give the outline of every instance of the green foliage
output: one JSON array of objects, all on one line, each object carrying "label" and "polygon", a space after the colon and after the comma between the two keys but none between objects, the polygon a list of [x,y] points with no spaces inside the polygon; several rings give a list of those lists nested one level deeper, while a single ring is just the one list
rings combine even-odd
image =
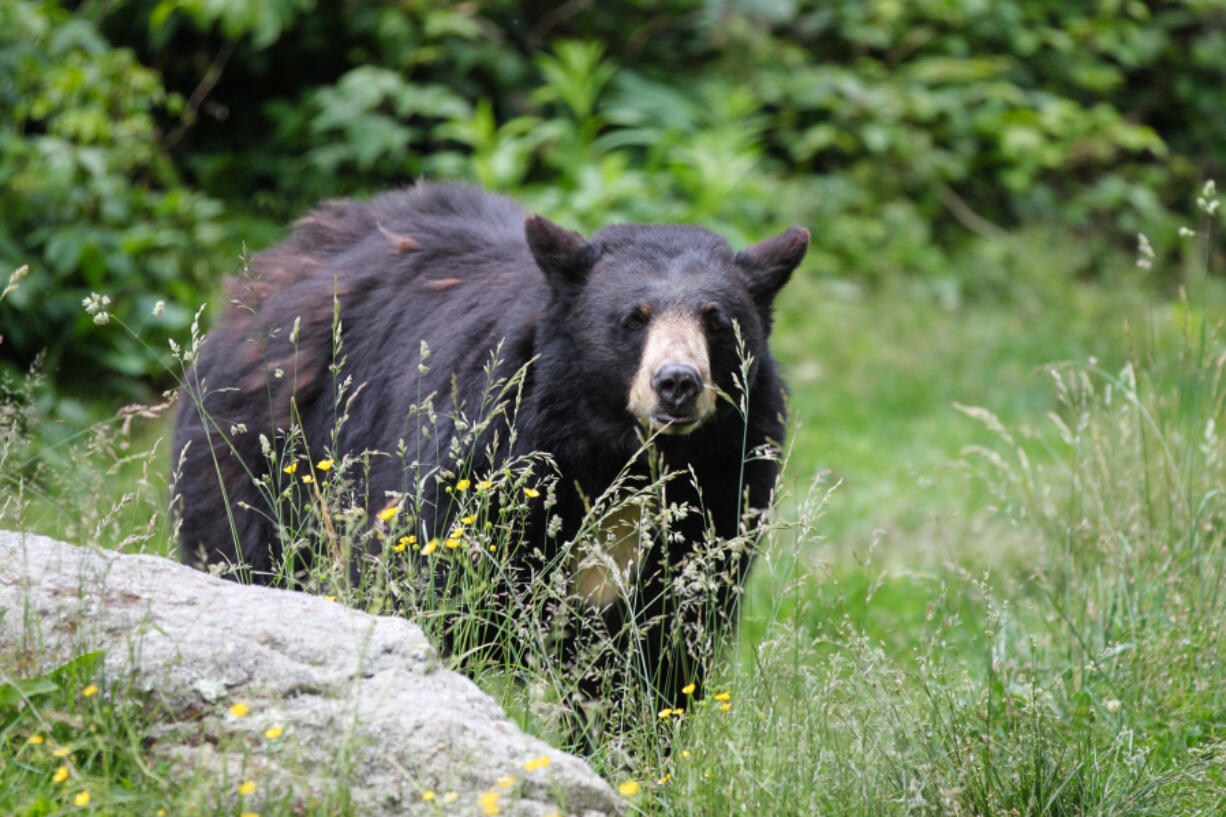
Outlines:
[{"label": "green foliage", "polygon": [[[264,246],[284,223],[327,196],[364,194],[423,177],[467,179],[514,194],[531,206],[587,231],[615,220],[697,221],[748,242],[793,221],[812,227],[816,240],[807,268],[878,285],[905,277],[937,297],[1014,297],[1032,283],[996,261],[1033,235],[1075,236],[1091,258],[1131,253],[1136,233],[1145,227],[1159,256],[1178,257],[1183,191],[1226,166],[1226,120],[1218,114],[1217,89],[1226,84],[1226,4],[1219,0],[1063,4],[1047,0],[948,3],[686,0],[564,5],[487,0],[478,3],[318,4],[308,0],[125,0],[72,15],[56,0],[18,0],[0,9],[0,182],[0,263],[32,265],[32,278],[0,314],[5,356],[24,362],[45,347],[61,384],[89,369],[129,376],[150,373],[152,356],[119,332],[100,336],[76,307],[93,290],[112,296],[115,314],[128,322],[162,296],[172,305],[158,325],[179,329],[239,251],[237,235]],[[1076,272],[1095,278],[1103,265],[1090,262]]]},{"label": "green foliage", "polygon": [[[114,316],[147,330],[151,341],[162,343],[169,332],[184,328],[192,315],[186,308],[214,278],[224,234],[219,203],[182,185],[171,157],[162,146],[157,117],[178,111],[183,100],[165,91],[157,73],[140,65],[130,50],[112,48],[86,19],[68,14],[55,3],[20,0],[0,6],[0,226],[0,269],[30,264],[29,277],[0,306],[0,355],[23,366],[45,349],[50,367],[67,387],[89,377],[91,386],[120,390],[135,377],[158,372],[154,359],[133,337],[101,327],[82,310],[82,301],[93,291],[109,294]],[[160,317],[150,317],[150,310],[159,298],[171,304]]]}]

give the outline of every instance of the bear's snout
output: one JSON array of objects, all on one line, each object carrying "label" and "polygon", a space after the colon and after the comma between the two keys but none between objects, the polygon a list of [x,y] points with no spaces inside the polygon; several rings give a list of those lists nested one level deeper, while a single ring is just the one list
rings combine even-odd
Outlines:
[{"label": "bear's snout", "polygon": [[697,316],[679,311],[669,311],[652,319],[644,342],[638,370],[632,382],[627,407],[644,425],[667,434],[686,434],[697,428],[713,414],[715,409],[715,393],[705,333]]},{"label": "bear's snout", "polygon": [[702,381],[698,370],[690,365],[669,362],[658,369],[652,378],[652,385],[665,412],[678,420],[689,420],[696,399],[702,390]]}]

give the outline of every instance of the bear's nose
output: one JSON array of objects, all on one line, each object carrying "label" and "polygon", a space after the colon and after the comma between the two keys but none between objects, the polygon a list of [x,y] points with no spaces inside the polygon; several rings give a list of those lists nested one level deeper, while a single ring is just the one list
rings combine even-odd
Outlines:
[{"label": "bear's nose", "polygon": [[702,389],[702,383],[698,371],[690,365],[670,363],[660,367],[652,378],[652,386],[670,414],[688,414],[691,405]]}]

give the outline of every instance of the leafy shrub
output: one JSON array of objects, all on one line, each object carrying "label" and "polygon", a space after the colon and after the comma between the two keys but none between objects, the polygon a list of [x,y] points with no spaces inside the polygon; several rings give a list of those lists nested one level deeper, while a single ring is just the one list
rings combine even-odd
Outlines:
[{"label": "leafy shrub", "polygon": [[[157,73],[137,63],[131,50],[112,48],[86,19],[68,14],[55,3],[20,0],[0,6],[0,213],[0,269],[29,264],[29,276],[0,307],[0,356],[23,367],[45,349],[48,367],[63,386],[120,389],[130,378],[158,372],[154,356],[126,333],[101,332],[81,306],[93,290],[109,294],[115,316],[145,329],[154,343],[187,326],[192,312],[175,304],[195,302],[205,281],[210,281],[225,238],[219,202],[184,186],[162,142],[156,116],[178,111],[183,100],[165,91]],[[149,314],[159,298],[170,304],[159,318]]]}]

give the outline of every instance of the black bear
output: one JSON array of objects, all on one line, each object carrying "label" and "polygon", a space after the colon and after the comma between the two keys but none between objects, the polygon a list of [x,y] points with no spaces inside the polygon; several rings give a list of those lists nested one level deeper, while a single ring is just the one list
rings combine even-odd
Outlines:
[{"label": "black bear", "polygon": [[[424,542],[456,525],[454,441],[495,377],[519,372],[513,425],[489,423],[464,463],[474,482],[498,466],[494,458],[541,452],[556,475],[549,508],[539,501],[522,528],[517,559],[528,582],[543,564],[566,571],[570,597],[623,646],[638,644],[657,701],[676,706],[687,684],[700,681],[686,638],[699,639],[734,616],[761,512],[771,503],[785,423],[784,390],[767,345],[774,297],[806,253],[810,234],[799,226],[735,253],[721,235],[697,226],[628,224],[605,227],[586,239],[537,215],[527,217],[512,200],[464,185],[422,184],[363,202],[328,202],[298,222],[292,236],[253,257],[248,278],[231,285],[231,305],[203,344],[187,382],[173,442],[182,558],[198,565],[229,564],[250,581],[267,582],[281,570],[286,531],[279,504],[311,500],[299,480],[324,475],[312,463],[372,453],[348,489],[372,520],[402,496],[416,496],[414,528]],[[667,528],[620,511],[592,526],[593,503],[614,484],[630,489],[674,472],[649,515],[667,517]],[[600,559],[558,559],[581,530],[603,550]],[[677,602],[678,583],[709,588],[702,604]],[[305,460],[287,460],[287,439],[311,453]],[[435,544],[399,556],[420,561]],[[598,667],[584,686],[599,695]],[[414,410],[432,394],[431,411]]]}]

